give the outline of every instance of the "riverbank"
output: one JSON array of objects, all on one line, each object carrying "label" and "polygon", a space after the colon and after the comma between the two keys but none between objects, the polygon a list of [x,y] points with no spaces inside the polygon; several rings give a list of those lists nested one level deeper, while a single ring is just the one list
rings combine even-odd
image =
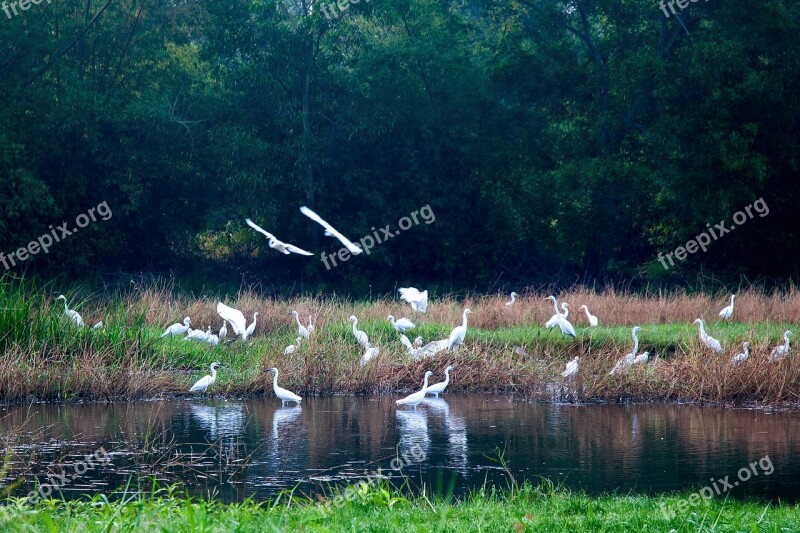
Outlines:
[{"label": "riverbank", "polygon": [[[433,370],[437,381],[447,365],[455,366],[450,391],[515,393],[525,398],[548,401],[684,401],[744,405],[791,405],[800,400],[800,364],[793,354],[778,363],[766,362],[771,350],[782,341],[783,332],[800,322],[800,295],[796,291],[772,297],[754,291],[738,295],[733,320],[726,323],[715,316],[726,300],[705,295],[640,296],[575,292],[559,296],[576,308],[585,302],[600,319],[600,326],[591,329],[581,313],[570,315],[577,334],[576,340],[541,326],[552,315],[552,306],[539,294],[523,295],[509,308],[504,297],[481,297],[432,299],[427,314],[415,314],[403,301],[388,299],[358,302],[326,298],[271,299],[247,291],[225,302],[243,311],[249,322],[254,311],[260,312],[254,335],[245,342],[238,340],[213,347],[177,339],[159,339],[164,327],[191,315],[193,327],[218,329],[223,324],[215,309],[217,299],[186,297],[158,287],[135,289],[125,293],[80,297],[81,293],[68,294],[69,306],[81,313],[88,324],[104,321],[101,329],[79,328],[64,317],[63,303],[55,301],[56,290],[3,280],[0,289],[0,402],[136,399],[182,394],[217,360],[224,366],[209,393],[227,395],[271,394],[271,366],[281,369],[281,385],[302,395],[404,392],[419,388],[424,371]],[[410,317],[418,325],[407,336],[422,336],[425,342],[446,338],[453,327],[460,323],[463,307],[472,309],[465,343],[456,353],[441,352],[431,357],[413,360],[386,319],[387,314]],[[610,377],[609,370],[631,347],[630,326],[641,325],[639,351],[650,351],[650,363]],[[380,350],[380,355],[364,367],[358,365],[363,350],[356,344],[347,317],[357,315],[360,328]],[[294,355],[284,355],[284,348],[297,337],[297,326],[289,312],[295,308],[303,318],[312,315],[316,330]],[[718,355],[699,343],[693,319],[707,318],[706,330],[723,343],[724,354]],[[580,368],[574,380],[565,383],[560,376],[567,361],[580,356]],[[744,341],[750,342],[750,359],[739,367],[729,363]]]},{"label": "riverbank", "polygon": [[199,531],[365,531],[406,532],[411,530],[428,531],[621,531],[729,532],[748,531],[794,531],[800,520],[800,507],[777,502],[741,501],[718,497],[697,503],[689,494],[665,496],[611,495],[594,497],[558,489],[544,483],[540,488],[527,485],[511,490],[480,490],[459,501],[425,493],[413,495],[384,486],[357,486],[327,499],[312,501],[289,494],[269,502],[248,501],[241,504],[227,504],[212,500],[184,499],[174,489],[109,501],[103,496],[74,501],[48,500],[31,504],[9,499],[0,508],[0,528],[4,531]]}]

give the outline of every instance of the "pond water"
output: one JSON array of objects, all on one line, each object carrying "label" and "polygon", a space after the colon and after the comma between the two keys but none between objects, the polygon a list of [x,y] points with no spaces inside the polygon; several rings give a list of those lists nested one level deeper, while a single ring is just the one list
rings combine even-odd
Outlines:
[{"label": "pond water", "polygon": [[[0,436],[7,452],[5,477],[0,483],[22,496],[38,483],[55,487],[55,496],[104,493],[129,484],[129,490],[149,490],[154,479],[163,484],[180,482],[190,494],[201,495],[215,494],[224,501],[239,501],[254,494],[260,500],[292,487],[307,495],[328,491],[331,485],[356,481],[378,472],[417,487],[424,483],[435,492],[463,494],[486,483],[506,487],[511,473],[517,481],[549,479],[558,484],[596,494],[609,492],[654,494],[678,490],[698,490],[728,477],[731,497],[755,497],[800,502],[800,413],[675,405],[586,405],[527,403],[496,395],[447,395],[442,399],[428,399],[415,411],[396,407],[391,396],[364,397],[338,396],[304,399],[301,407],[282,407],[276,398],[229,400],[204,398],[126,403],[71,405],[34,405],[3,407],[0,413]],[[501,451],[507,472],[497,459]]]}]

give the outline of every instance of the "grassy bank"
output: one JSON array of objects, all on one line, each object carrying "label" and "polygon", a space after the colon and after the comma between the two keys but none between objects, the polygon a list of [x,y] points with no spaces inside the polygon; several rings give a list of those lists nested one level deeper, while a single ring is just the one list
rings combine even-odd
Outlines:
[{"label": "grassy bank", "polygon": [[[800,519],[800,507],[785,504],[717,499],[675,511],[688,496],[611,496],[591,497],[584,494],[528,486],[510,491],[481,490],[458,502],[423,494],[411,496],[386,487],[369,487],[365,485],[349,498],[315,501],[286,496],[271,502],[232,504],[176,497],[164,492],[110,502],[102,496],[69,502],[51,500],[30,504],[9,500],[0,509],[0,528],[4,531],[378,531],[386,532],[431,531],[661,531],[692,532],[795,531]],[[673,510],[673,515],[666,517],[661,509]]]},{"label": "grassy bank", "polygon": [[[598,294],[582,291],[559,295],[575,309],[585,302],[602,323],[597,328],[586,327],[585,315],[571,314],[579,338],[572,339],[541,327],[553,310],[542,294],[524,294],[511,309],[505,306],[506,297],[432,298],[427,315],[414,314],[404,302],[392,299],[354,302],[327,297],[278,300],[246,290],[224,301],[243,311],[250,322],[254,310],[260,312],[254,336],[246,342],[237,341],[214,347],[173,339],[158,339],[165,326],[191,315],[193,327],[219,329],[223,322],[215,312],[216,299],[181,295],[158,285],[109,294],[67,293],[70,308],[79,311],[88,325],[103,320],[104,329],[78,328],[63,317],[63,303],[55,301],[60,289],[7,279],[0,280],[0,399],[5,401],[134,398],[185,392],[215,359],[225,365],[211,392],[226,394],[272,393],[267,368],[280,367],[282,385],[303,394],[393,392],[418,388],[425,369],[440,374],[449,363],[456,367],[451,390],[517,392],[532,398],[555,399],[566,397],[583,401],[619,399],[781,403],[800,400],[800,365],[793,355],[776,364],[765,360],[786,329],[795,329],[800,319],[800,292],[772,296],[750,291],[738,295],[733,322],[721,322],[716,314],[728,302],[724,296]],[[408,316],[418,324],[408,337],[422,336],[426,342],[443,338],[460,322],[463,307],[473,310],[465,343],[455,354],[444,352],[423,360],[411,360],[385,316]],[[630,326],[642,325],[640,351],[650,350],[652,363],[613,377],[607,374],[617,360],[631,350]],[[359,326],[381,350],[380,356],[363,368],[358,365],[362,352],[353,337],[347,319],[352,313],[359,317]],[[297,336],[290,310],[297,309],[303,318],[312,315],[317,329],[312,338],[290,357],[282,352]],[[707,318],[707,330],[725,346],[725,355],[715,355],[698,342],[696,328],[690,324],[697,317]],[[567,360],[581,356],[580,370],[575,381],[564,388],[560,375]],[[740,351],[743,340],[751,342],[751,359],[737,369],[730,364],[730,357]]]}]

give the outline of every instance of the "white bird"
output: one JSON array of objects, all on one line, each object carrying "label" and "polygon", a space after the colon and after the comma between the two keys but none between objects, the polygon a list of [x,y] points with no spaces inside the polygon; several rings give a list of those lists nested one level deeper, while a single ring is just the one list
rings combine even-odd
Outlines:
[{"label": "white bird", "polygon": [[309,315],[308,320],[308,324],[307,328],[309,333],[310,334],[314,332],[315,327],[312,322],[312,315]]},{"label": "white bird", "polygon": [[566,378],[573,377],[577,373],[578,369],[579,361],[579,357],[576,356],[573,360],[567,363],[565,370],[561,375]]},{"label": "white bird", "polygon": [[336,230],[328,223],[317,214],[306,206],[302,206],[300,209],[302,213],[325,228],[324,236],[335,237],[354,255],[362,254],[362,249]]},{"label": "white bird", "polygon": [[358,319],[354,315],[350,315],[349,320],[353,323],[352,327],[353,333],[358,343],[362,346],[366,348],[368,347],[369,343],[368,337],[366,333],[362,331],[357,329]]},{"label": "white bird", "polygon": [[637,334],[641,328],[638,326],[634,326],[631,331],[631,333],[634,344],[632,351],[619,360],[609,373],[609,375],[613,375],[620,371],[625,370],[634,363],[637,356],[639,342]]},{"label": "white bird", "polygon": [[414,355],[414,358],[417,359],[424,357],[431,356],[443,350],[448,348],[450,344],[449,338],[431,342],[422,347],[417,349]]},{"label": "white bird", "polygon": [[222,341],[227,337],[228,330],[227,329],[226,323],[223,319],[223,322],[222,326],[219,331],[218,336],[219,340]]},{"label": "white bird", "polygon": [[510,300],[504,304],[507,306],[510,306],[514,304],[518,293],[512,292],[510,294]]},{"label": "white bird", "polygon": [[587,306],[585,304],[581,306],[581,309],[584,309],[588,320],[590,325],[590,327],[594,327],[598,326],[599,320],[598,322],[598,318],[590,313]]},{"label": "white bird", "polygon": [[463,311],[462,318],[462,324],[451,331],[448,340],[448,348],[452,353],[459,345],[463,344],[467,330],[467,317],[472,311],[467,308]]},{"label": "white bird", "polygon": [[103,321],[100,321],[98,322],[92,326],[92,329],[102,329],[104,326]]},{"label": "white bird", "polygon": [[726,320],[732,316],[734,309],[734,300],[736,295],[732,293],[731,298],[731,304],[725,307],[719,312],[719,316]]},{"label": "white bird", "polygon": [[731,363],[736,366],[743,364],[749,357],[749,342],[744,342],[742,346],[743,348],[743,352],[736,355],[731,359]]},{"label": "white bird", "polygon": [[388,315],[387,319],[391,323],[395,330],[401,333],[404,333],[409,330],[414,328],[415,324],[408,319],[404,317],[396,321],[393,315]]},{"label": "white bird", "polygon": [[563,313],[558,311],[557,301],[555,297],[551,295],[546,298],[552,301],[554,306],[554,313],[549,320],[545,323],[545,327],[550,328],[555,327],[559,321],[559,317],[567,318],[569,316],[569,312],[568,305],[564,301],[561,306]]},{"label": "white bird", "polygon": [[417,336],[414,341],[413,344],[414,348],[416,348],[418,349],[422,347],[424,343],[423,339],[421,336]]},{"label": "white bird", "polygon": [[75,323],[78,327],[84,327],[85,324],[80,314],[73,310],[70,310],[67,305],[66,298],[63,294],[57,297],[56,301],[63,299],[64,301],[64,310],[66,316]]},{"label": "white bird", "polygon": [[290,313],[295,317],[298,328],[298,333],[303,339],[307,339],[310,335],[310,331],[300,322],[299,317],[299,313],[294,310]]},{"label": "white bird", "polygon": [[423,386],[421,390],[411,394],[401,399],[395,401],[398,406],[407,405],[412,406],[416,410],[417,405],[422,402],[425,397],[426,392],[427,393],[429,377],[433,374],[432,371],[427,371],[424,376],[424,381]]},{"label": "white bird", "polygon": [[565,310],[565,314],[561,315],[562,314],[558,315],[557,319],[559,328],[562,334],[575,338],[576,334],[574,328],[570,322],[566,318],[568,311],[567,304],[563,302],[562,306]]},{"label": "white bird", "polygon": [[718,353],[722,353],[723,349],[721,343],[716,339],[707,334],[705,330],[703,320],[698,318],[693,324],[699,325],[699,338],[701,342],[714,351]]},{"label": "white bird", "polygon": [[222,365],[218,362],[213,362],[210,366],[211,375],[207,375],[200,379],[190,388],[189,392],[204,392],[215,382],[217,375],[216,368]]},{"label": "white bird", "polygon": [[769,357],[769,362],[772,362],[780,360],[784,358],[788,355],[790,344],[790,337],[792,334],[791,330],[784,333],[784,338],[785,344],[776,346],[772,351]]},{"label": "white bird", "polygon": [[426,313],[428,301],[428,293],[427,289],[421,292],[417,289],[413,287],[399,288],[400,298],[410,304],[414,311]]},{"label": "white bird", "polygon": [[296,352],[299,348],[303,339],[301,338],[303,337],[297,337],[295,341],[295,344],[291,344],[286,347],[284,351],[284,355],[290,355]]},{"label": "white bird", "polygon": [[190,330],[188,331],[188,335],[183,340],[189,341],[204,342],[211,333],[211,329],[209,325],[207,332],[200,329]]},{"label": "white bird", "polygon": [[312,253],[295,246],[291,244],[285,243],[279,240],[272,234],[257,225],[248,218],[245,222],[252,228],[266,236],[269,240],[268,246],[286,255],[290,255],[292,253],[308,256],[312,256]]},{"label": "white bird", "polygon": [[450,379],[449,372],[454,369],[451,365],[445,368],[445,381],[434,384],[427,388],[426,394],[434,394],[437,398],[441,392],[442,394],[449,384]]},{"label": "white bird", "polygon": [[372,359],[379,355],[379,347],[373,347],[371,344],[367,343],[365,352],[362,357],[360,362],[360,366],[364,366]]},{"label": "white bird", "polygon": [[253,320],[250,326],[246,326],[246,320],[242,312],[226,305],[221,302],[218,302],[217,307],[218,314],[232,326],[233,332],[236,336],[241,336],[243,341],[247,339],[253,332],[256,326],[257,317],[259,313],[257,312],[254,313]]},{"label": "white bird", "polygon": [[276,395],[282,402],[282,406],[289,402],[295,402],[299,405],[302,399],[302,398],[292,392],[278,386],[277,382],[278,380],[278,369],[274,367],[268,370],[274,372],[273,389]]},{"label": "white bird", "polygon": [[213,346],[217,346],[219,343],[219,337],[215,334],[211,333],[210,330],[211,329],[209,326],[209,330],[207,334],[205,339],[202,340]]},{"label": "white bird", "polygon": [[646,364],[649,358],[649,352],[647,351],[636,356],[632,364],[634,365],[641,364]]},{"label": "white bird", "polygon": [[188,332],[190,328],[191,320],[188,316],[183,319],[183,323],[175,323],[167,328],[161,336],[161,338],[168,336],[175,336],[182,335]]},{"label": "white bird", "polygon": [[400,336],[401,343],[405,346],[409,355],[414,356],[416,352],[416,350],[407,336],[401,333]]}]

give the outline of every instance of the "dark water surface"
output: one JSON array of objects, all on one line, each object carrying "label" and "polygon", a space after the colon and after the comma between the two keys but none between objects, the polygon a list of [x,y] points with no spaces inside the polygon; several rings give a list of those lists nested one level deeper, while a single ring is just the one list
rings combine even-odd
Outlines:
[{"label": "dark water surface", "polygon": [[[396,408],[393,396],[305,398],[301,407],[282,407],[276,398],[246,400],[195,399],[111,404],[14,406],[0,409],[0,435],[8,452],[5,488],[17,481],[13,494],[22,494],[56,474],[55,495],[101,494],[151,476],[163,484],[179,482],[193,495],[216,493],[224,501],[238,501],[255,494],[258,499],[295,487],[307,495],[324,491],[334,483],[349,483],[381,468],[384,475],[405,476],[415,488],[423,483],[444,493],[451,484],[458,495],[488,483],[506,487],[508,476],[496,460],[499,449],[516,481],[539,482],[541,477],[594,494],[609,492],[653,494],[684,489],[697,490],[725,477],[733,484],[742,468],[750,468],[750,477],[731,490],[731,497],[751,496],[800,502],[800,413],[735,410],[679,405],[571,405],[522,403],[503,396],[476,395],[448,396],[423,402],[417,411]],[[101,448],[108,452],[107,464],[98,460],[106,455],[100,450],[89,464],[85,458]]]}]

